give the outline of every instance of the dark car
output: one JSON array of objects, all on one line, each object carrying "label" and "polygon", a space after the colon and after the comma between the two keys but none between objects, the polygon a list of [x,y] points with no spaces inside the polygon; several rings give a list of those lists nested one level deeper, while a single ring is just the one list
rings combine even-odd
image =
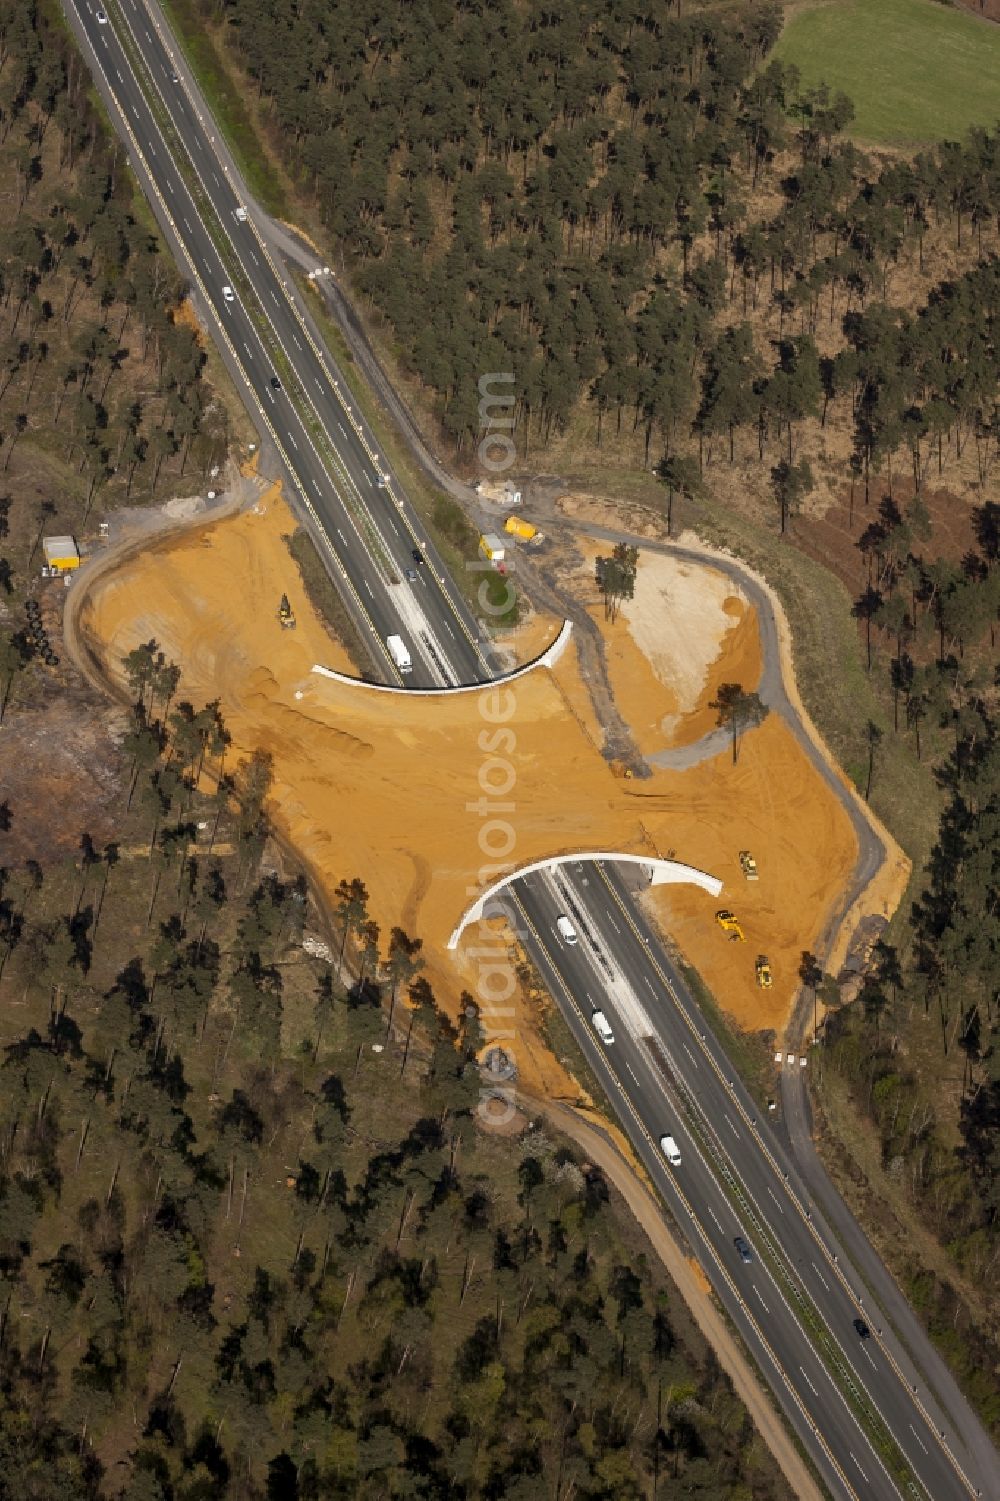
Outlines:
[{"label": "dark car", "polygon": [[860,1339],[867,1339],[870,1337],[870,1329],[863,1319],[856,1317],[853,1321],[853,1326]]},{"label": "dark car", "polygon": [[425,560],[419,549],[414,548],[411,553],[411,556],[414,562],[418,565],[424,565]]},{"label": "dark car", "polygon": [[742,1236],[738,1235],[734,1238],[734,1245],[739,1255],[742,1262],[749,1265],[753,1260],[752,1250],[746,1240]]},{"label": "dark car", "polygon": [[273,390],[280,391],[282,388],[280,379],[276,376],[272,376],[270,379],[270,385]]}]

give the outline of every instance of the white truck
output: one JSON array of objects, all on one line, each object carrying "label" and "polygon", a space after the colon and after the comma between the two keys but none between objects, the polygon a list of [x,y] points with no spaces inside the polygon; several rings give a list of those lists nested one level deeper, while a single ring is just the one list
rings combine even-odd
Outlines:
[{"label": "white truck", "polygon": [[412,659],[405,644],[399,635],[389,635],[386,640],[387,648],[394,663],[400,673],[405,674],[412,671]]},{"label": "white truck", "polygon": [[614,1043],[614,1033],[604,1012],[596,1009],[592,1014],[592,1024],[605,1045],[610,1045]]}]

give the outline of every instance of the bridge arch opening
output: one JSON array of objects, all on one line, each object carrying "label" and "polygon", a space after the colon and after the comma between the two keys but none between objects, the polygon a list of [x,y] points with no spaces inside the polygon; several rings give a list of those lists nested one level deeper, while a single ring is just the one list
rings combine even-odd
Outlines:
[{"label": "bridge arch opening", "polygon": [[453,950],[457,948],[466,927],[481,918],[487,906],[493,902],[501,892],[518,879],[539,870],[553,869],[583,861],[628,864],[644,867],[649,873],[650,885],[694,883],[715,897],[721,893],[722,880],[702,870],[680,862],[618,852],[596,851],[553,856],[526,864],[513,870],[484,889],[466,910],[448,940],[448,949]]},{"label": "bridge arch opening", "polygon": [[318,664],[313,665],[310,672],[347,686],[377,692],[422,697],[477,693],[502,688],[540,667],[553,667],[563,654],[569,642],[572,631],[572,621],[565,620],[553,642],[536,658],[505,674],[478,683],[425,687],[405,687],[399,684],[372,683]]}]

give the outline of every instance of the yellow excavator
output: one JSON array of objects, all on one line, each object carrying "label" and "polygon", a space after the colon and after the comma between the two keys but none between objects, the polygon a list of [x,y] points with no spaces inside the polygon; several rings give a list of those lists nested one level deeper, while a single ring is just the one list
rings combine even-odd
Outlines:
[{"label": "yellow excavator", "polygon": [[283,593],[280,603],[278,613],[278,617],[282,627],[293,630],[296,626],[296,619],[287,595]]},{"label": "yellow excavator", "polygon": [[740,923],[732,911],[725,909],[720,909],[716,914],[716,922],[729,934],[732,941],[745,941],[745,936]]}]

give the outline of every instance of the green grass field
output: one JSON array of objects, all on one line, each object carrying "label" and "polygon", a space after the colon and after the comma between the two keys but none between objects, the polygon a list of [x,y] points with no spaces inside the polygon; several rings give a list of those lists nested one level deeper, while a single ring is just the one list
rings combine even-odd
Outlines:
[{"label": "green grass field", "polygon": [[850,133],[871,143],[902,144],[961,138],[971,125],[995,126],[1000,120],[1000,28],[935,0],[832,0],[792,13],[773,55],[800,68],[803,82],[811,87],[823,81],[851,96],[857,115]]}]

